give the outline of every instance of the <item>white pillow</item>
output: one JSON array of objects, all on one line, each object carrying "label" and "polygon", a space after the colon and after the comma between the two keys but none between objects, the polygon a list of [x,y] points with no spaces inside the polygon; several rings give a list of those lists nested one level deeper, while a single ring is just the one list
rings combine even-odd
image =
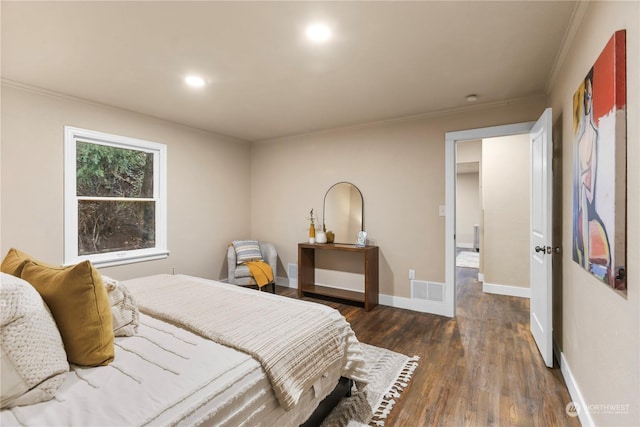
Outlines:
[{"label": "white pillow", "polygon": [[54,397],[54,393],[63,382],[69,370],[69,366],[61,337],[51,313],[36,289],[23,279],[4,273],[0,273],[0,313],[1,335],[1,407],[6,408],[32,404],[48,400]]},{"label": "white pillow", "polygon": [[108,294],[110,302],[113,319],[113,328],[115,336],[132,336],[136,334],[139,323],[139,310],[131,294],[125,285],[112,278],[103,275],[102,279]]}]

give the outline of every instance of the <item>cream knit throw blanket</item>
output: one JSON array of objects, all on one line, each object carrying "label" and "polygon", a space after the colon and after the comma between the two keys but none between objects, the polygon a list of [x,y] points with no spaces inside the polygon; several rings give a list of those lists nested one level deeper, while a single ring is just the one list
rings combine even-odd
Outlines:
[{"label": "cream knit throw blanket", "polygon": [[312,387],[315,382],[332,367],[341,366],[343,375],[351,377],[357,381],[366,382],[362,351],[346,321],[347,328],[336,325],[335,320],[324,310],[291,299],[267,297],[261,292],[230,288],[222,284],[204,283],[199,279],[182,275],[158,275],[125,281],[141,311],[161,319],[173,322],[192,330],[214,341],[248,353],[261,363],[269,378],[276,396],[284,409],[289,410],[297,403],[301,394]]}]

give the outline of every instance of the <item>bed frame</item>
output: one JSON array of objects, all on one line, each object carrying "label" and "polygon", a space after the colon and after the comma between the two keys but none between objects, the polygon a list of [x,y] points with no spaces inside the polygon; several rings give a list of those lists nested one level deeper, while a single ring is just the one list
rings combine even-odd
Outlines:
[{"label": "bed frame", "polygon": [[353,380],[344,377],[340,377],[339,381],[334,389],[324,400],[320,402],[318,406],[306,422],[299,427],[316,427],[321,425],[324,420],[340,401],[344,397],[350,397],[353,384]]}]

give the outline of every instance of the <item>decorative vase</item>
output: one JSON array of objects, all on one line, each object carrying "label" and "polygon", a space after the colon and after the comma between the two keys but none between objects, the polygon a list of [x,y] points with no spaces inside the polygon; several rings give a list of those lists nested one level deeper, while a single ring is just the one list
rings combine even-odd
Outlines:
[{"label": "decorative vase", "polygon": [[324,231],[318,231],[316,235],[316,242],[322,244],[327,243],[327,237]]},{"label": "decorative vase", "polygon": [[333,232],[332,231],[328,231],[327,233],[326,231],[326,238],[328,243],[332,243],[334,242],[334,238],[335,236]]},{"label": "decorative vase", "polygon": [[313,244],[314,242],[315,244],[315,234],[316,236],[315,228],[313,223],[310,224],[309,233],[309,243]]}]

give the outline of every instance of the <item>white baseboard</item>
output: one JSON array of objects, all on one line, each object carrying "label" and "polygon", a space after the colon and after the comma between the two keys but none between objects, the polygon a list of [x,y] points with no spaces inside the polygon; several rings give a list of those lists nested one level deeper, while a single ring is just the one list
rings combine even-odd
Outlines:
[{"label": "white baseboard", "polygon": [[484,274],[479,272],[477,276],[477,280],[480,282],[484,282]]},{"label": "white baseboard", "polygon": [[[434,301],[425,300],[417,298],[410,298],[400,297],[382,294],[379,294],[379,304],[396,308],[406,309],[418,312],[429,313],[438,315],[447,316],[445,304]],[[284,277],[278,277],[277,282],[278,286],[285,286],[290,288],[297,289],[297,279],[288,279]]]},{"label": "white baseboard", "polygon": [[[380,305],[426,313],[447,316],[445,311],[444,303],[441,303],[414,298],[409,298],[393,296],[389,295],[379,294],[379,303]],[[287,283],[287,278],[281,278],[279,276],[277,282],[278,286],[285,286],[291,288],[297,289],[297,283]]]},{"label": "white baseboard", "polygon": [[277,276],[276,282],[278,286],[281,286],[296,289],[298,288],[297,283],[297,278],[293,279],[285,277]]},{"label": "white baseboard", "polygon": [[459,248],[468,249],[473,249],[474,247],[473,243],[466,243],[456,242],[456,246]]},{"label": "white baseboard", "polygon": [[396,308],[406,309],[419,312],[428,313],[450,317],[447,313],[447,308],[445,304],[434,301],[425,300],[421,299],[400,297],[382,294],[379,294],[379,304]]},{"label": "white baseboard", "polygon": [[[574,406],[577,410],[578,417],[583,427],[595,427],[595,423],[590,413],[589,406],[587,405],[569,366],[568,362],[561,351],[559,349],[555,351],[561,356],[558,358],[560,365],[561,371]],[[567,402],[568,405],[571,402]]]},{"label": "white baseboard", "polygon": [[[295,279],[295,281],[291,280],[286,277],[277,276],[276,279],[276,284],[279,286],[287,287],[297,289],[297,279]],[[224,283],[228,283],[228,278],[224,278],[219,280],[217,280]]]},{"label": "white baseboard", "polygon": [[531,298],[531,289],[522,287],[513,286],[509,285],[495,284],[484,282],[483,285],[483,292],[494,294],[504,295],[511,296],[527,298]]}]

